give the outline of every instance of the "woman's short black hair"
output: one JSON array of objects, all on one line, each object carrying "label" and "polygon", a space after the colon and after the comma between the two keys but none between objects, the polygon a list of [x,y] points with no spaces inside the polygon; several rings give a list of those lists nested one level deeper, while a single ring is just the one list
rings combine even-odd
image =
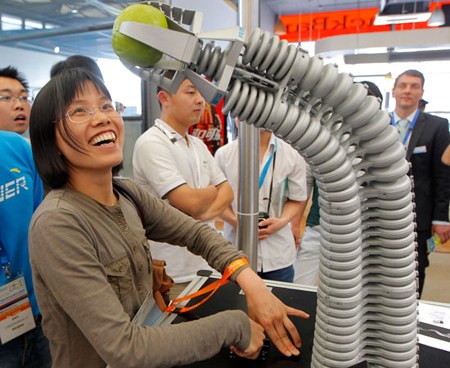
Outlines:
[{"label": "woman's short black hair", "polygon": [[[66,185],[68,180],[68,163],[64,156],[59,152],[56,141],[56,128],[60,131],[68,145],[77,150],[83,152],[80,146],[72,136],[70,132],[70,128],[65,115],[67,108],[77,96],[85,90],[88,82],[92,82],[97,90],[110,99],[110,94],[103,82],[93,74],[82,68],[72,68],[74,69],[65,70],[53,78],[42,88],[36,97],[32,106],[30,117],[30,136],[34,158],[37,170],[45,185],[52,189],[60,188]],[[112,173],[117,174],[114,168]]]}]

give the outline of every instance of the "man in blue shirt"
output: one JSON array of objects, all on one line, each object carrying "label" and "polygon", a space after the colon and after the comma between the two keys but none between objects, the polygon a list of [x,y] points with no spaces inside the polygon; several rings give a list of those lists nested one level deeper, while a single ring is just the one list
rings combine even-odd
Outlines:
[{"label": "man in blue shirt", "polygon": [[[0,364],[2,368],[36,367],[44,368],[52,366],[48,342],[42,331],[40,324],[40,315],[33,287],[31,269],[28,252],[28,229],[30,220],[34,211],[42,201],[43,195],[43,186],[35,167],[29,142],[15,132],[0,131],[0,260],[1,264],[0,273],[0,288],[21,276],[24,278],[36,327],[8,341],[4,338],[10,331],[3,323],[0,327],[0,335],[5,342],[0,343]],[[0,307],[0,313],[10,310],[15,303],[3,300]]]}]

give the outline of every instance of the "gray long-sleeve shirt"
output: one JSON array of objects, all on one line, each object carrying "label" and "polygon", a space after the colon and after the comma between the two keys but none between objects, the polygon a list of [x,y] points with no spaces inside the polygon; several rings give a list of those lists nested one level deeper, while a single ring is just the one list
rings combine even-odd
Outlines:
[{"label": "gray long-sleeve shirt", "polygon": [[55,190],[49,193],[34,215],[30,227],[30,254],[36,292],[43,319],[44,332],[49,338],[54,367],[75,368],[105,367],[106,363],[113,367],[168,367],[205,359],[214,355],[224,346],[235,345],[245,349],[250,341],[250,326],[247,316],[241,311],[226,311],[197,321],[174,325],[154,327],[137,326],[130,322],[152,287],[151,255],[146,238],[183,245],[195,254],[202,255],[216,270],[223,271],[230,262],[244,256],[208,226],[185,215],[140,188],[130,181],[125,181],[141,201],[144,219],[142,224],[134,204],[121,195],[116,205],[111,207],[103,205],[85,195],[70,189]]}]

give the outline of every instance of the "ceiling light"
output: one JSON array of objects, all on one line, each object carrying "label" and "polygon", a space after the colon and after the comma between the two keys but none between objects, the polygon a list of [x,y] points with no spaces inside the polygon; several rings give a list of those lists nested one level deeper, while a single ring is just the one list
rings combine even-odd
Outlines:
[{"label": "ceiling light", "polygon": [[430,19],[431,13],[427,12],[417,13],[397,14],[393,14],[383,15],[377,14],[373,24],[376,26],[394,24],[413,23],[420,22],[424,22]]},{"label": "ceiling light", "polygon": [[281,21],[280,17],[278,17],[274,27],[274,34],[277,35],[283,35],[287,33],[286,27],[282,21]]},{"label": "ceiling light", "polygon": [[394,79],[391,72],[388,72],[384,77],[384,88],[387,92],[388,91],[392,90],[394,82]]},{"label": "ceiling light", "polygon": [[436,7],[428,21],[428,26],[432,27],[436,27],[441,26],[445,24],[445,15],[441,8],[440,7]]},{"label": "ceiling light", "polygon": [[[395,32],[390,31],[354,34],[329,37],[318,40],[315,44],[315,55],[323,57],[332,57],[344,55],[344,60],[346,64],[375,63],[387,63],[411,61],[415,56],[415,61],[436,60],[450,60],[450,27],[441,27],[437,28],[428,28]],[[383,46],[388,50],[378,54],[369,54],[368,50]]]}]

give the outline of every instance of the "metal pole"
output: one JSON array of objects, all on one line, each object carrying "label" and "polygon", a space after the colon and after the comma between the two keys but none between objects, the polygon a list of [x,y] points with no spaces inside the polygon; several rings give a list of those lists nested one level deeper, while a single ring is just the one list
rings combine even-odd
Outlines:
[{"label": "metal pole", "polygon": [[29,31],[22,31],[23,33],[10,36],[0,36],[0,44],[4,43],[11,42],[27,41],[33,39],[39,39],[60,36],[83,33],[95,32],[105,30],[112,30],[114,22],[108,22],[104,23],[100,23],[96,25],[85,26],[81,27],[66,29],[57,29]]},{"label": "metal pole", "polygon": [[[238,222],[237,231],[237,244],[238,248],[247,254],[251,268],[256,271],[257,267],[258,231],[259,191],[258,180],[259,182],[259,130],[253,126],[243,122],[239,122],[239,175],[237,213]],[[246,31],[246,39],[248,40],[253,29],[259,25],[260,17],[260,0],[239,0],[238,6],[239,26],[243,27]]]},{"label": "metal pole", "polygon": [[142,123],[142,133],[144,132],[152,126],[153,126],[155,119],[160,117],[160,108],[157,96],[157,88],[156,84],[142,78],[141,83],[141,89]]}]

